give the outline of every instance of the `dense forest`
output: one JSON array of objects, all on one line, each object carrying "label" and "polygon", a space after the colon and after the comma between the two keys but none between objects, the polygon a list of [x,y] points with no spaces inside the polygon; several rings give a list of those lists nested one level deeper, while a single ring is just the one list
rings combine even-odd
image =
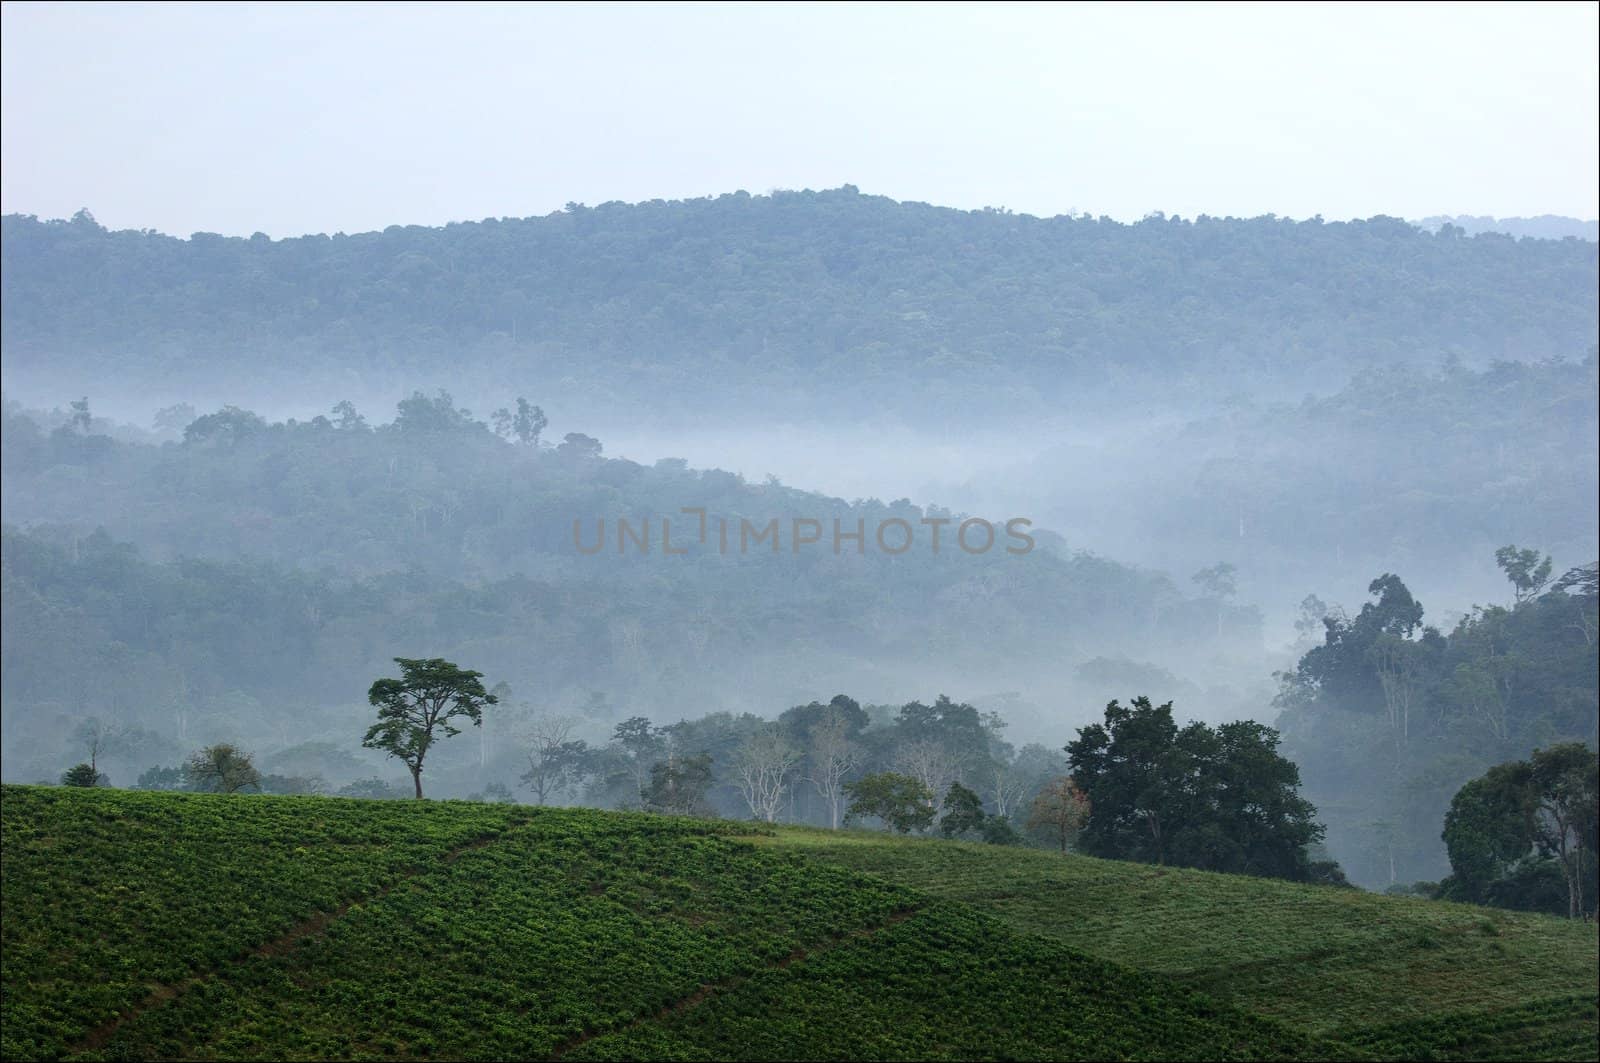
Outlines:
[{"label": "dense forest", "polygon": [[1307,602],[1308,620],[1320,620],[1323,638],[1281,680],[1279,725],[1287,754],[1302,766],[1307,793],[1328,827],[1328,842],[1354,879],[1373,885],[1404,885],[1416,880],[1438,881],[1450,871],[1440,841],[1442,822],[1458,789],[1490,768],[1562,742],[1582,742],[1592,750],[1600,739],[1600,651],[1596,642],[1600,587],[1594,562],[1559,574],[1538,551],[1506,547],[1498,555],[1513,598],[1508,604],[1476,607],[1447,633],[1427,624],[1425,609],[1398,575],[1384,574],[1370,584],[1371,599],[1353,616],[1315,600]]},{"label": "dense forest", "polygon": [[390,394],[397,378],[419,387],[451,382],[470,397],[498,385],[636,417],[691,413],[843,420],[887,411],[944,418],[1003,412],[1055,413],[1108,386],[1129,399],[1301,393],[1340,386],[1359,367],[1430,366],[1452,354],[1472,364],[1583,353],[1595,339],[1596,244],[1424,230],[1392,217],[1346,222],[1152,216],[1134,225],[1089,216],[1040,218],[997,210],[966,212],[860,194],[851,189],[568,208],[551,216],[272,240],[105,230],[85,211],[68,222],[13,215],[3,219],[3,328],[8,386],[35,395],[86,390],[90,380],[165,403],[201,394],[303,397],[307,380],[360,398]]},{"label": "dense forest", "polygon": [[[47,430],[13,406],[6,411],[4,499],[8,521],[4,553],[6,759],[39,741],[60,751],[72,717],[113,714],[174,741],[195,735],[291,746],[297,734],[345,733],[326,713],[357,704],[371,674],[399,652],[467,660],[547,708],[571,709],[602,693],[614,713],[668,719],[713,708],[760,712],[849,689],[884,698],[911,685],[1001,697],[1031,730],[1056,711],[1018,693],[1080,689],[1090,707],[1137,681],[1179,682],[1147,661],[1195,665],[1189,703],[1231,709],[1240,699],[1207,664],[1233,644],[1260,644],[1259,616],[1248,607],[1067,547],[1041,528],[1027,554],[959,549],[953,522],[936,553],[926,523],[960,518],[907,502],[845,501],[668,460],[649,467],[601,456],[602,442],[574,434],[558,446],[501,435],[441,397],[414,396],[391,423],[371,426],[352,408],[308,422],[270,423],[238,409],[194,418],[180,443],[121,442],[98,432],[90,411]],[[704,509],[712,522],[737,521],[733,542],[778,520],[782,549],[767,540],[739,549],[684,539],[685,556],[644,553],[609,530],[604,551],[588,554],[593,522],[696,521],[684,509]],[[801,549],[788,535],[796,519],[866,531],[863,544],[822,542]],[[924,537],[903,554],[884,551],[873,529],[898,519]]]}]

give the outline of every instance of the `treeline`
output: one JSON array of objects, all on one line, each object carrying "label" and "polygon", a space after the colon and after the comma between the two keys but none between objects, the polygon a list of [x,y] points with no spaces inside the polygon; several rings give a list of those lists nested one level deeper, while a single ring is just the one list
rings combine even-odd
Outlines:
[{"label": "treeline", "polygon": [[353,374],[369,386],[394,379],[497,379],[567,397],[609,395],[637,412],[775,409],[840,418],[891,407],[926,412],[1042,410],[1098,384],[1223,396],[1244,388],[1340,383],[1361,366],[1431,363],[1449,352],[1476,363],[1587,350],[1597,328],[1595,244],[1425,231],[1392,217],[1349,222],[1151,217],[1132,225],[1084,216],[1042,219],[998,210],[965,212],[865,195],[845,189],[582,207],[540,217],[271,240],[106,231],[86,211],[67,222],[12,215],[3,220],[3,336],[9,372],[21,379],[72,377],[146,386],[156,377],[185,388],[250,379],[264,386]]},{"label": "treeline", "polygon": [[1303,623],[1321,628],[1322,639],[1281,678],[1278,725],[1290,757],[1305,767],[1307,795],[1321,811],[1332,846],[1357,882],[1404,887],[1416,880],[1435,883],[1449,871],[1439,827],[1460,787],[1497,764],[1525,759],[1536,750],[1573,742],[1594,749],[1600,717],[1600,664],[1596,641],[1600,586],[1595,563],[1561,573],[1538,551],[1507,546],[1496,553],[1515,600],[1508,605],[1476,606],[1447,633],[1425,623],[1424,608],[1398,576],[1388,573],[1370,583],[1371,599],[1354,616],[1312,597],[1305,602]]},{"label": "treeline", "polygon": [[[461,733],[498,717],[503,748],[486,766],[490,774],[511,764],[522,769],[513,783],[498,778],[473,798],[537,804],[576,804],[698,816],[723,816],[841,828],[856,822],[1004,845],[1032,843],[1116,858],[1275,877],[1344,884],[1336,864],[1312,858],[1322,832],[1312,806],[1299,797],[1297,768],[1277,754],[1277,733],[1251,722],[1176,725],[1170,703],[1156,707],[1145,698],[1107,705],[1104,722],[1080,729],[1077,739],[1060,749],[1008,742],[1004,717],[946,697],[898,706],[865,706],[845,695],[790,708],[771,720],[748,714],[717,713],[660,726],[641,716],[618,722],[603,743],[580,738],[581,718],[538,711],[516,701],[503,683],[488,691],[478,674],[441,659],[397,659],[404,677],[375,681],[368,697],[379,713],[363,744],[398,760],[411,772],[411,789],[373,776],[334,789],[319,773],[262,776],[250,754],[227,742],[197,750],[182,765],[147,769],[137,787],[215,792],[326,793],[373,798],[423,797],[424,775]],[[61,777],[66,786],[109,785],[96,759],[131,736],[89,719],[75,732],[89,756]],[[328,750],[306,749],[302,766]]]}]

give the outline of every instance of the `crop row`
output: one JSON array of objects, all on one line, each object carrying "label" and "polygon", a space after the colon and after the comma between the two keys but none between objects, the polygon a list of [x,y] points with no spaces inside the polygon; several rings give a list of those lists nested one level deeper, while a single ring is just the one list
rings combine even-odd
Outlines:
[{"label": "crop row", "polygon": [[3,979],[3,1053],[6,1058],[48,1058],[62,1054],[96,1028],[132,1011],[155,992],[235,965],[254,950],[315,915],[385,893],[477,843],[515,833],[560,837],[569,847],[622,832],[653,836],[705,833],[707,825],[655,817],[541,812],[507,806],[455,803],[400,803],[6,787],[3,796]]}]

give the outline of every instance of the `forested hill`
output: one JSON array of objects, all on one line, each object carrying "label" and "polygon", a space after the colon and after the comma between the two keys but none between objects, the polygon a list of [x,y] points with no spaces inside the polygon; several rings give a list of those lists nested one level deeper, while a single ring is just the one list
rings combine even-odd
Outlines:
[{"label": "forested hill", "polygon": [[205,387],[272,389],[310,377],[342,383],[349,392],[448,382],[467,395],[477,381],[657,412],[674,408],[853,412],[895,404],[905,411],[1040,408],[1105,383],[1184,394],[1337,386],[1360,366],[1580,356],[1593,345],[1597,325],[1595,244],[1425,231],[1393,217],[1347,222],[1152,217],[1133,225],[1084,216],[1043,219],[996,210],[966,212],[860,194],[848,185],[840,190],[582,207],[540,217],[276,240],[104,230],[85,211],[69,222],[8,215],[3,226],[3,333],[7,386],[103,391],[107,382],[167,390],[182,399]]}]

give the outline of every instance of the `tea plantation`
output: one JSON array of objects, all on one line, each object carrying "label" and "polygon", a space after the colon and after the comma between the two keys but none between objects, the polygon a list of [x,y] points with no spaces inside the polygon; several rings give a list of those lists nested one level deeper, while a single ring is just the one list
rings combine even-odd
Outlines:
[{"label": "tea plantation", "polygon": [[751,827],[629,814],[446,802],[394,802],[3,787],[0,1054],[7,1059],[630,1059],[1150,1059],[1594,1057],[1594,939],[1550,920],[1017,851],[793,830],[758,836]]},{"label": "tea plantation", "polygon": [[980,845],[781,827],[761,845],[807,854],[820,863],[866,871],[932,895],[964,902],[998,916],[1016,930],[1049,938],[1104,960],[1150,972],[1303,1033],[1382,1058],[1449,1059],[1596,1059],[1600,1054],[1597,1002],[1600,962],[1595,926],[1545,916],[1245,877]]},{"label": "tea plantation", "polygon": [[3,790],[3,1054],[6,1059],[395,1058],[1279,1058],[1326,1053],[1297,1033],[1213,1004],[1202,996],[1012,929],[979,911],[854,872],[731,841],[740,826],[602,812],[456,803],[385,802],[9,787]]}]

